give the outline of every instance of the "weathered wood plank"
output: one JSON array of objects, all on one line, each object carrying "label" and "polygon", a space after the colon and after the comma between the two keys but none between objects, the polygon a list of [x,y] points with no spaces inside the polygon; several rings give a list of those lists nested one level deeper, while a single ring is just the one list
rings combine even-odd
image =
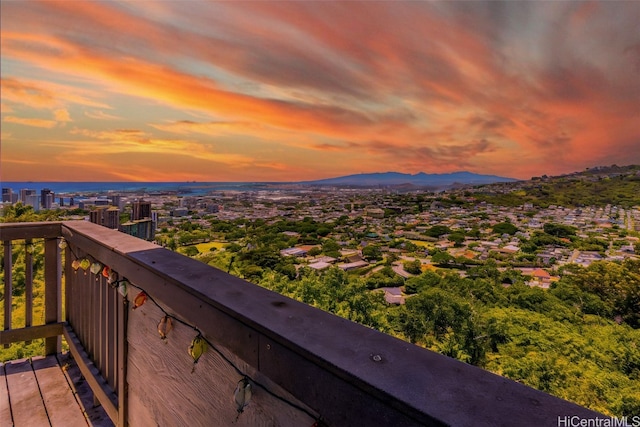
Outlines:
[{"label": "weathered wood plank", "polygon": [[99,362],[99,336],[98,338],[99,326],[98,320],[99,312],[99,289],[96,282],[90,278],[89,283],[90,290],[89,305],[91,308],[89,315],[90,315],[90,326],[88,329],[89,338],[86,344],[87,352],[97,368],[100,369]]},{"label": "weathered wood plank", "polygon": [[64,303],[64,319],[66,322],[70,322],[70,320],[74,315],[74,309],[75,301],[73,298],[73,269],[71,265],[73,260],[73,256],[72,254],[70,245],[67,243],[64,254],[65,263],[64,264],[64,275],[65,281],[64,283],[65,295],[63,303]]},{"label": "weathered wood plank", "polygon": [[105,411],[112,420],[118,420],[118,411],[115,403],[117,399],[113,392],[104,381],[101,377],[97,369],[82,348],[81,344],[73,332],[66,328],[63,329],[65,338],[69,346],[69,349],[80,370],[93,391],[95,396],[102,405]]},{"label": "weathered wood plank", "polygon": [[[282,300],[282,296],[207,266],[200,262],[179,255],[123,233],[110,233],[110,229],[89,223],[70,223],[65,223],[62,232],[66,239],[103,263],[112,266],[121,276],[126,277],[134,283],[144,284],[146,290],[150,292],[157,300],[169,305],[187,321],[205,328],[210,336],[223,342],[244,360],[256,366],[258,362],[257,343],[257,336],[254,329],[239,321],[234,317],[243,312],[250,314],[252,310],[261,310],[262,306],[269,307],[269,303],[275,299]],[[248,288],[261,294],[247,299]],[[236,304],[242,305],[242,311],[233,312]],[[100,238],[113,247],[103,247]],[[213,299],[209,295],[219,296],[222,303]],[[244,299],[260,302],[260,306],[250,303]],[[81,337],[86,346],[89,344]],[[135,252],[143,249],[147,251]]]},{"label": "weathered wood plank", "polygon": [[5,370],[13,417],[15,427],[49,426],[49,423],[45,407],[41,397],[36,378],[29,360],[22,360],[9,362],[5,364]]},{"label": "weathered wood plank", "polygon": [[[58,245],[58,237],[54,238],[49,238],[45,240],[45,270],[44,274],[45,282],[45,324],[60,322],[62,317],[61,270],[61,264],[60,249]],[[61,337],[53,337],[45,339],[45,350],[46,354],[55,354],[61,352]]]},{"label": "weathered wood plank", "polygon": [[109,369],[107,365],[107,353],[108,339],[106,334],[107,326],[107,292],[109,288],[105,278],[100,278],[97,283],[99,291],[97,297],[98,306],[96,312],[98,319],[97,337],[98,341],[98,349],[96,353],[98,362],[97,365],[106,380],[107,378]]},{"label": "weathered wood plank", "polygon": [[39,386],[42,397],[52,426],[77,427],[87,427],[87,422],[81,411],[77,401],[75,399],[55,356],[49,356],[45,358],[33,358],[32,364]]},{"label": "weathered wood plank", "polygon": [[[4,324],[4,330],[10,330],[12,326],[12,293],[13,289],[12,276],[12,241],[3,241],[4,251]],[[5,344],[5,349],[9,346]]]},{"label": "weathered wood plank", "polygon": [[118,418],[117,422],[119,426],[126,426],[129,419],[129,399],[128,376],[128,321],[129,309],[128,298],[116,292],[116,311],[117,326],[115,333],[116,335],[114,340],[116,345],[115,352],[116,363],[115,368],[116,391],[118,398]]},{"label": "weathered wood plank", "polygon": [[68,240],[75,242],[85,251],[95,258],[101,260],[101,262],[109,264],[103,255],[113,251],[120,253],[126,253],[132,251],[146,250],[159,247],[152,243],[109,228],[100,226],[87,221],[63,221],[62,236]]},{"label": "weathered wood plank", "polygon": [[90,305],[91,297],[90,293],[91,287],[87,275],[83,274],[81,270],[74,272],[76,276],[76,283],[79,294],[77,299],[80,303],[76,306],[80,308],[80,324],[79,324],[76,332],[79,340],[83,343],[84,349],[88,354],[90,351],[90,345],[91,345],[89,332],[90,330],[90,317],[91,309]]},{"label": "weathered wood plank", "polygon": [[[133,426],[160,423],[164,425],[213,426],[310,426],[314,423],[313,419],[270,395],[260,388],[254,388],[253,398],[239,418],[233,400],[234,390],[242,376],[222,357],[210,348],[203,354],[192,373],[193,362],[187,350],[191,341],[197,334],[195,330],[177,322],[165,341],[161,340],[157,331],[157,324],[164,314],[150,301],[134,311],[130,311],[128,332],[129,350],[128,380],[130,393],[129,424]],[[253,369],[218,343],[218,347],[243,371],[255,378],[257,374]],[[304,405],[265,378],[261,378],[262,382],[282,396],[302,406]]]},{"label": "weathered wood plank", "polygon": [[29,341],[34,339],[55,337],[63,335],[62,334],[64,322],[53,323],[53,324],[33,326],[26,328],[14,329],[6,331],[0,331],[0,344],[10,344],[16,342]]},{"label": "weathered wood plank", "polygon": [[9,400],[9,396],[7,387],[6,382],[6,377],[4,365],[3,363],[0,363],[0,426],[12,426],[13,424],[10,405]]},{"label": "weathered wood plank", "polygon": [[107,317],[106,319],[107,323],[106,340],[105,340],[107,349],[106,364],[107,369],[105,373],[105,377],[112,389],[117,390],[116,382],[117,368],[116,370],[117,358],[117,321],[117,291],[114,289],[109,289],[107,297],[106,311]]},{"label": "weathered wood plank", "polygon": [[0,240],[17,240],[39,238],[53,238],[61,236],[61,222],[41,222],[19,223],[12,222],[14,223],[0,223]]},{"label": "weathered wood plank", "polygon": [[113,423],[105,412],[102,406],[95,406],[93,400],[93,393],[89,385],[83,376],[79,368],[69,352],[57,355],[59,363],[70,387],[83,413],[85,418],[89,421],[89,425],[93,427],[114,427]]},{"label": "weathered wood plank", "polygon": [[29,327],[32,326],[33,316],[33,249],[33,243],[31,239],[25,241],[25,317],[25,327]]}]

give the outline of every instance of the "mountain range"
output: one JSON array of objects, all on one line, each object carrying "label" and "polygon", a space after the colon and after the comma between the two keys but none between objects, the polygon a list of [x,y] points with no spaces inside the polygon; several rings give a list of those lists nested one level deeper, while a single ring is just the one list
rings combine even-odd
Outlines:
[{"label": "mountain range", "polygon": [[313,181],[306,181],[302,184],[325,186],[323,185],[364,187],[377,186],[406,186],[446,188],[461,185],[476,185],[489,184],[499,182],[514,182],[518,180],[512,178],[489,175],[478,174],[466,171],[441,174],[429,174],[422,172],[415,174],[409,174],[394,172],[359,174],[350,175]]}]

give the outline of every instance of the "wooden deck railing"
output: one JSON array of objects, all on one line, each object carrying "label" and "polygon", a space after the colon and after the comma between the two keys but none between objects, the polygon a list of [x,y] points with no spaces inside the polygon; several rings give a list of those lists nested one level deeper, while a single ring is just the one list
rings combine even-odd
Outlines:
[{"label": "wooden deck railing", "polygon": [[[72,353],[100,403],[116,425],[309,425],[316,423],[339,426],[382,425],[467,425],[480,426],[517,425],[556,426],[560,417],[594,418],[603,416],[579,406],[386,335],[297,302],[140,239],[83,221],[72,222],[0,224],[0,238],[4,246],[4,291],[5,323],[0,338],[2,344],[45,337],[47,354],[60,351],[60,336],[64,336]],[[45,239],[45,324],[35,326],[27,314],[25,325],[12,325],[12,246],[36,239]],[[188,349],[197,336],[209,344],[196,364]],[[32,259],[26,255],[25,289],[33,286]],[[162,319],[172,320],[173,328],[163,340],[157,330]],[[247,383],[252,386],[252,397],[245,409],[238,402]],[[148,296],[146,303],[132,310],[141,291]],[[96,266],[92,269],[74,268],[80,260]],[[97,267],[109,267],[114,274],[107,279]],[[126,297],[117,291],[128,284]],[[61,255],[60,243],[62,238],[67,243]],[[60,292],[64,275],[64,302]]]},{"label": "wooden deck railing", "polygon": [[[61,227],[59,223],[20,223],[9,226],[0,223],[0,239],[4,247],[3,265],[4,281],[4,330],[0,338],[0,344],[7,346],[10,342],[27,341],[38,338],[46,338],[45,351],[49,354],[59,352],[63,325],[61,315],[61,261],[58,243],[61,236]],[[24,327],[16,328],[12,327],[13,277],[13,243],[16,239],[25,245],[25,323]],[[44,279],[46,284],[44,296],[44,324],[33,326],[33,260],[32,251],[33,239],[44,239]]]}]

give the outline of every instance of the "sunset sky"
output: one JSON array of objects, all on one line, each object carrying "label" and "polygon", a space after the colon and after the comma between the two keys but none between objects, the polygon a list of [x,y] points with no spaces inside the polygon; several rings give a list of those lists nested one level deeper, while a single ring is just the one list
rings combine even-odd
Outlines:
[{"label": "sunset sky", "polygon": [[218,1],[47,2],[1,1],[1,181],[292,181],[318,179],[364,172],[444,173],[464,170],[524,179],[543,174],[555,175],[594,166],[640,164],[640,1],[555,1],[315,2],[305,1],[222,2]]}]

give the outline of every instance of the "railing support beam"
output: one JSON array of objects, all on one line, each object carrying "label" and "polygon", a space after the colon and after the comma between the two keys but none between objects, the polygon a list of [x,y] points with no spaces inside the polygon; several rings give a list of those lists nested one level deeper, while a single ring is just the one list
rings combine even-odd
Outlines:
[{"label": "railing support beam", "polygon": [[117,423],[118,427],[123,427],[127,426],[128,414],[128,394],[127,371],[128,347],[127,333],[128,315],[129,306],[127,298],[119,294],[117,296],[118,305],[117,312],[117,321],[118,325],[117,336],[117,360],[118,372],[116,372],[117,378],[118,412],[118,419]]},{"label": "railing support beam", "polygon": [[29,342],[35,339],[56,337],[62,335],[62,330],[64,323],[61,322],[44,325],[33,326],[22,328],[3,331],[0,331],[0,344],[9,344],[22,341]]},{"label": "railing support beam", "polygon": [[118,409],[115,403],[116,397],[113,392],[104,381],[99,371],[83,349],[82,345],[75,334],[68,327],[64,327],[63,333],[68,344],[71,354],[75,360],[82,374],[89,385],[95,397],[102,406],[111,420],[115,422],[118,418]]},{"label": "railing support beam", "polygon": [[[13,290],[12,277],[12,241],[3,241],[4,249],[4,320],[4,330],[10,330],[12,325],[12,294]],[[10,344],[5,344],[4,347],[8,348]]]},{"label": "railing support beam", "polygon": [[[33,320],[33,243],[31,239],[26,239],[25,242],[25,327],[29,327],[32,326]],[[32,341],[25,341],[28,344]]]},{"label": "railing support beam", "polygon": [[[61,268],[61,262],[60,249],[58,245],[58,238],[47,238],[45,241],[45,324],[57,323],[62,320]],[[45,343],[45,354],[50,355],[61,352],[61,336],[46,338]]]}]

